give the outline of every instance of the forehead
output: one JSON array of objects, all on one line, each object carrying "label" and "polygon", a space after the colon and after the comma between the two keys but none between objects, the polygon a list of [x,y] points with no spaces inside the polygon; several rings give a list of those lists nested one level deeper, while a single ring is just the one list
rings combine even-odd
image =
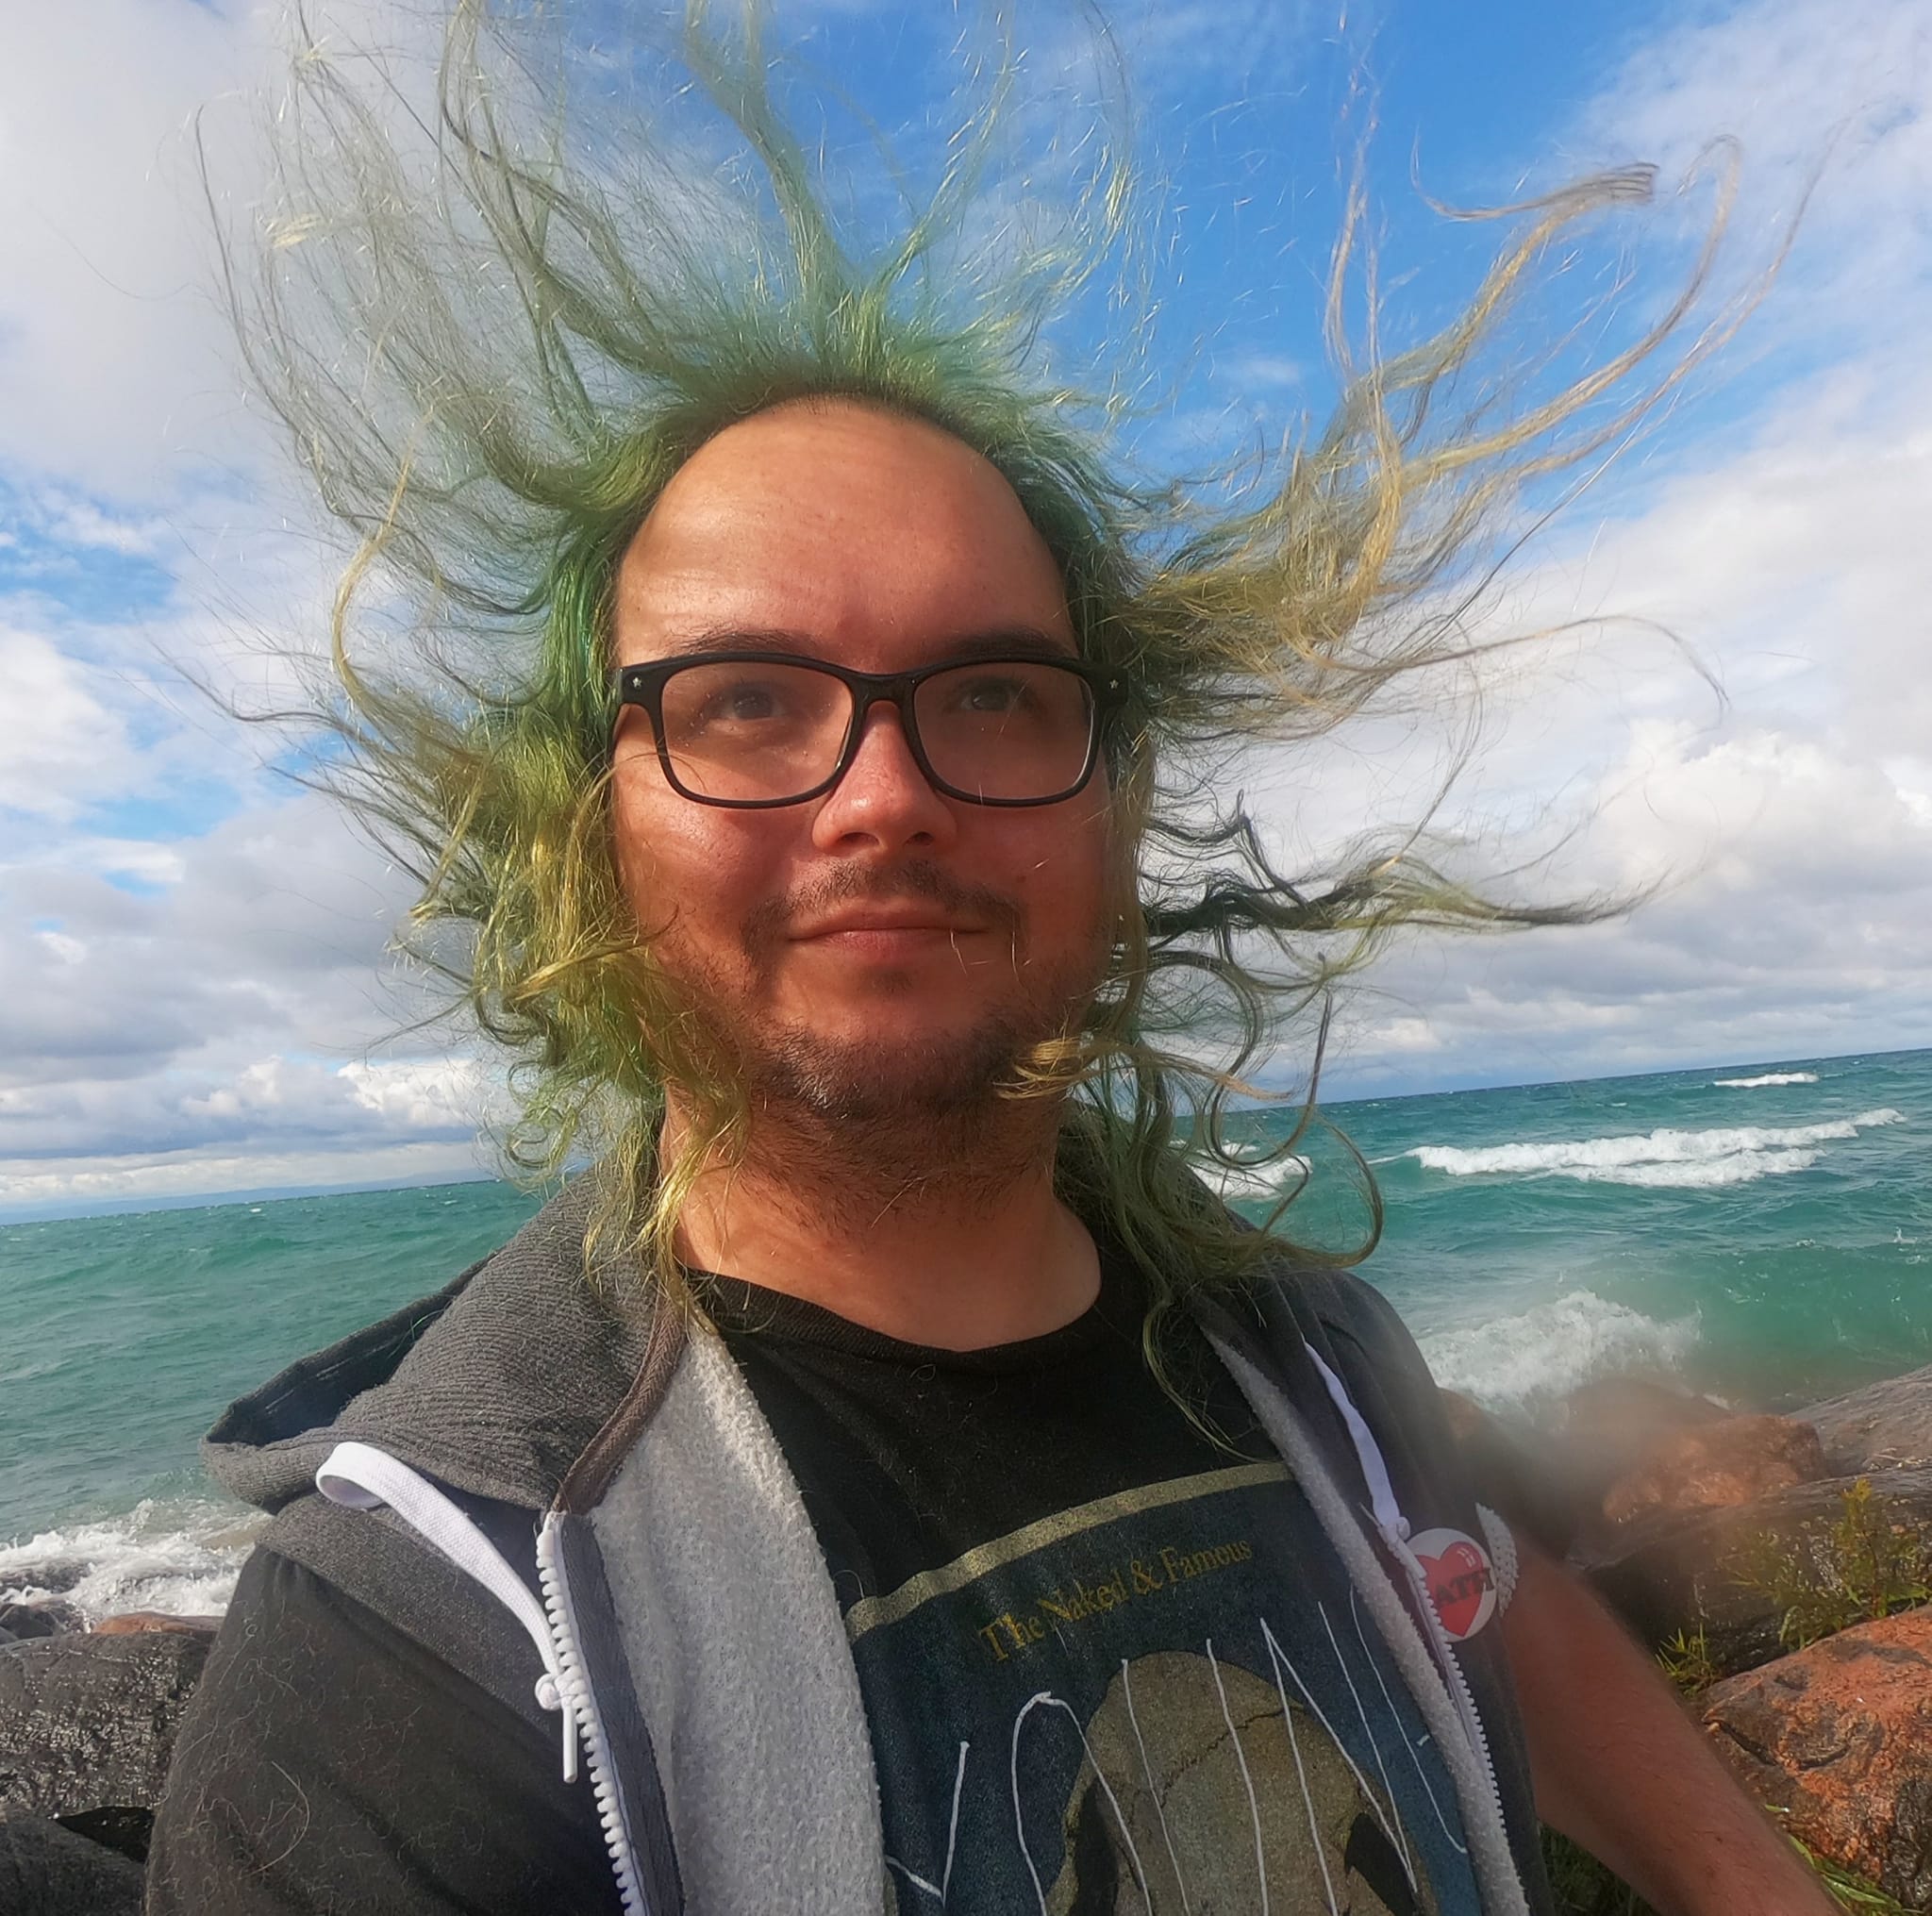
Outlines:
[{"label": "forehead", "polygon": [[618,575],[615,625],[616,663],[630,663],[713,644],[771,642],[808,649],[860,669],[892,669],[945,655],[948,644],[997,632],[1032,633],[1074,649],[1062,579],[1052,556],[1005,478],[979,454],[934,425],[847,401],[782,406],[729,427],[701,447],[668,484],[624,557]]}]

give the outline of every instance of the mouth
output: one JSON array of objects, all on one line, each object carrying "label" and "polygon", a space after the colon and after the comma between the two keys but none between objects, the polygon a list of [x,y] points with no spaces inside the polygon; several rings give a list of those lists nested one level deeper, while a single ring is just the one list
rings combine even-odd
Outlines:
[{"label": "mouth", "polygon": [[872,911],[844,913],[808,923],[789,934],[791,942],[863,951],[897,952],[916,949],[929,943],[957,942],[962,939],[983,935],[988,928],[983,923],[954,920],[929,912],[910,913]]}]

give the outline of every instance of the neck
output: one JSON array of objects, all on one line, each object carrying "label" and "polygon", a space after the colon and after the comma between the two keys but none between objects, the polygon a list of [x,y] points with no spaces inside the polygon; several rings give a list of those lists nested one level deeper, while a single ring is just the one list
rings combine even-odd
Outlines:
[{"label": "neck", "polygon": [[[950,1125],[944,1138],[924,1135],[919,1126],[838,1126],[782,1121],[769,1109],[760,1114],[742,1157],[703,1168],[680,1219],[680,1255],[691,1267],[737,1277],[820,1305],[846,1319],[902,1341],[958,1351],[983,1348],[1050,1332],[1089,1308],[1098,1291],[1098,1257],[1088,1231],[1054,1192],[1054,1147],[1058,1111],[1027,1103],[981,1113],[976,1125]],[[675,1152],[686,1129],[674,1104],[665,1123],[663,1152]]]}]

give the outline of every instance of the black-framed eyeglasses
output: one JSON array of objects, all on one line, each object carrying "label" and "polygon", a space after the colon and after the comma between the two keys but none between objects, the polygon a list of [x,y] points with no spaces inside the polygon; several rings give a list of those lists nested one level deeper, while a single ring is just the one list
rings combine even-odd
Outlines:
[{"label": "black-framed eyeglasses", "polygon": [[746,809],[803,803],[834,788],[857,756],[867,715],[880,702],[894,707],[914,761],[935,790],[967,803],[1004,807],[1044,806],[1073,797],[1090,781],[1099,756],[1104,716],[1124,701],[1126,685],[1116,672],[1072,658],[1023,656],[945,660],[900,674],[870,674],[789,653],[733,649],[621,667],[610,675],[621,706],[640,706],[651,719],[659,764],[674,790],[698,803]]}]

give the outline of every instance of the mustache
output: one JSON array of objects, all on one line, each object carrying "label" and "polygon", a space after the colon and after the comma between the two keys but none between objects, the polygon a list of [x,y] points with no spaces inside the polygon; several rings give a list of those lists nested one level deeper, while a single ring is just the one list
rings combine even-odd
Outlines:
[{"label": "mustache", "polygon": [[912,901],[936,906],[950,916],[978,919],[1018,942],[1024,918],[1019,901],[991,889],[963,884],[934,860],[911,858],[883,873],[854,867],[838,867],[781,896],[762,901],[748,913],[743,925],[744,943],[753,952],[767,952],[782,942],[791,925],[842,906]]}]

